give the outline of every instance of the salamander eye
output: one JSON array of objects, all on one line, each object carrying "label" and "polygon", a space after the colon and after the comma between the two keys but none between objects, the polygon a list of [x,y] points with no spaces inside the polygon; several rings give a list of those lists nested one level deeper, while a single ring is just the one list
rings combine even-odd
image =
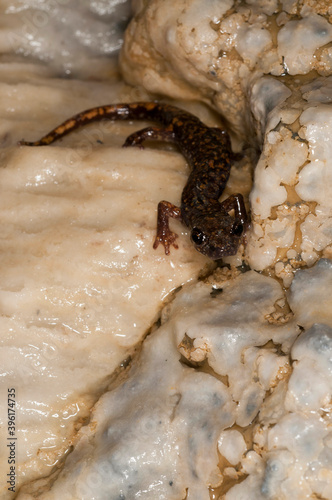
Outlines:
[{"label": "salamander eye", "polygon": [[206,239],[206,237],[204,233],[200,230],[197,228],[193,228],[192,232],[191,233],[191,238],[194,243],[199,246],[203,244]]},{"label": "salamander eye", "polygon": [[232,228],[232,234],[236,235],[234,236],[239,236],[243,233],[244,227],[241,223],[235,223]]}]

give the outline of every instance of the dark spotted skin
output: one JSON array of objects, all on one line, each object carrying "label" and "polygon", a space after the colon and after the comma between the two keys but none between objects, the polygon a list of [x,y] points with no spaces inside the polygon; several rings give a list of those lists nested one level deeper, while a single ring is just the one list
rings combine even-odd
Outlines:
[{"label": "dark spotted skin", "polygon": [[[229,178],[232,156],[229,137],[226,131],[204,125],[196,116],[174,106],[155,102],[140,102],[136,103],[108,105],[87,110],[72,117],[36,142],[21,141],[20,145],[36,146],[47,145],[61,138],[78,127],[101,119],[122,120],[148,120],[159,123],[163,127],[148,127],[132,134],[125,140],[124,147],[139,145],[147,139],[154,139],[174,142],[186,159],[191,168],[191,172],[182,193],[181,206],[177,207],[167,201],[161,201],[158,206],[157,234],[153,245],[156,249],[161,242],[164,247],[166,255],[170,253],[170,245],[178,249],[176,241],[177,235],[169,229],[169,217],[178,218],[191,230],[191,237],[194,245],[198,251],[214,260],[235,254],[243,238],[247,217],[242,195],[238,194],[232,195],[223,202],[218,202]],[[234,215],[229,214],[233,209]]]}]

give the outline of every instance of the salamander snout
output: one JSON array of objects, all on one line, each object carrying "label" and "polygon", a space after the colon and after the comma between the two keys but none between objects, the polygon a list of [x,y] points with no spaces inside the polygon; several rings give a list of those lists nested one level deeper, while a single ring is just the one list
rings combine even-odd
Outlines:
[{"label": "salamander snout", "polygon": [[245,228],[242,222],[231,217],[227,217],[229,224],[225,224],[225,220],[222,228],[220,225],[213,229],[209,226],[208,230],[203,230],[198,227],[194,227],[191,232],[191,239],[197,251],[210,258],[214,261],[227,256],[231,256],[236,254],[241,243]]}]

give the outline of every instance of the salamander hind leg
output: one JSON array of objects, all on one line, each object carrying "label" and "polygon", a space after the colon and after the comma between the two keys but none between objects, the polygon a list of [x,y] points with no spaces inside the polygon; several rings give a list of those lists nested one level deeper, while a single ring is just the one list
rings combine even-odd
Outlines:
[{"label": "salamander hind leg", "polygon": [[159,140],[167,142],[174,142],[175,138],[174,139],[174,134],[172,130],[166,128],[162,129],[158,127],[154,127],[150,126],[150,127],[145,128],[133,133],[127,137],[126,141],[123,145],[123,147],[137,146],[143,148],[142,143],[146,140],[150,139],[151,140]]},{"label": "salamander hind leg", "polygon": [[169,219],[170,217],[178,219],[181,219],[181,212],[180,208],[166,201],[161,201],[158,205],[157,232],[153,247],[155,250],[161,242],[164,247],[166,256],[170,254],[170,245],[177,249],[178,246],[175,240],[179,236],[170,230],[169,225]]}]

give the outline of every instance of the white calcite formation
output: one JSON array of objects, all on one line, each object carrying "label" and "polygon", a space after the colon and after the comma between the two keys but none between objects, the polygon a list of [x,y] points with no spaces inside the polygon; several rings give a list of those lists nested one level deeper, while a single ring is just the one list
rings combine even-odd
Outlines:
[{"label": "white calcite formation", "polygon": [[[19,139],[36,139],[71,115],[89,107],[109,102],[136,100],[145,96],[118,81],[115,70],[108,61],[108,81],[70,80],[55,78],[53,65],[43,67],[31,59],[21,60],[12,55],[14,60],[1,62],[0,93],[0,223],[1,227],[0,256],[0,388],[0,498],[14,498],[7,482],[10,466],[8,462],[7,389],[16,388],[16,429],[15,482],[16,494],[23,483],[48,475],[61,463],[73,444],[77,431],[88,418],[91,407],[114,378],[121,376],[128,360],[158,317],[163,302],[171,292],[188,281],[194,280],[209,261],[193,249],[184,227],[175,221],[174,227],[180,237],[180,249],[166,258],[162,246],[154,252],[152,245],[155,237],[157,204],[163,198],[177,203],[188,174],[188,168],[182,156],[174,151],[121,149],[125,137],[138,127],[128,124],[98,123],[50,147],[32,148],[17,146]],[[2,19],[15,19],[11,8]],[[86,60],[82,59],[81,73],[86,72]],[[74,50],[70,60],[79,66]],[[82,22],[86,16],[85,7],[81,10]]]},{"label": "white calcite formation", "polygon": [[147,90],[183,98],[196,98],[208,103],[223,114],[244,145],[255,144],[262,152],[255,162],[254,185],[250,196],[252,225],[248,241],[246,258],[252,268],[259,270],[270,268],[289,286],[295,270],[306,265],[312,265],[321,256],[330,256],[332,247],[331,176],[331,149],[332,113],[331,109],[332,87],[330,76],[332,69],[332,25],[330,19],[332,11],[328,1],[252,1],[240,2],[229,0],[204,2],[200,0],[180,0],[171,4],[158,0],[134,3],[136,14],[126,33],[126,40],[121,60],[125,77],[129,82],[142,84]]},{"label": "white calcite formation", "polygon": [[253,267],[260,270],[273,266],[277,275],[283,279],[286,286],[291,282],[293,271],[300,266],[313,264],[322,254],[330,257],[332,246],[332,210],[330,191],[332,177],[331,162],[331,145],[329,140],[332,123],[332,109],[330,103],[332,96],[332,89],[330,77],[320,77],[299,87],[282,105],[270,112],[265,131],[265,140],[262,153],[256,168],[254,186],[250,196],[253,215],[252,233],[250,237],[248,251],[248,260]]},{"label": "white calcite formation", "polygon": [[[331,431],[332,353],[332,212],[330,172],[332,29],[329,1],[225,0],[133,1],[134,18],[128,28],[120,62],[126,79],[146,89],[133,89],[117,79],[117,67],[106,57],[121,45],[119,31],[128,14],[128,1],[91,0],[79,4],[70,0],[6,1],[0,5],[0,222],[1,226],[0,253],[0,498],[24,500],[185,500],[275,500],[332,499],[332,436]],[[213,127],[221,124],[203,105],[182,102],[191,98],[210,105],[226,117],[236,149],[244,148],[246,155],[234,164],[225,196],[231,192],[250,193],[250,161],[258,150],[250,199],[252,221],[244,259],[249,266],[233,267],[242,263],[242,252],[227,261],[232,267],[217,268],[193,249],[186,230],[177,220],[171,224],[179,235],[179,248],[166,257],[161,247],[153,251],[157,204],[162,198],[178,204],[190,168],[172,146],[122,150],[120,146],[128,134],[147,125],[101,122],[74,133],[54,145],[38,148],[18,147],[18,139],[35,140],[73,114],[89,107],[119,101],[151,99],[145,90],[175,98]],[[15,492],[8,490],[10,465],[7,394],[9,388],[15,388]]]},{"label": "white calcite formation", "polygon": [[250,99],[254,86],[263,78],[269,77],[271,91],[264,92],[268,102],[264,110],[265,115],[275,107],[282,96],[281,89],[284,85],[286,98],[291,81],[295,85],[295,78],[283,78],[306,75],[314,70],[320,75],[328,76],[332,68],[332,53],[329,44],[332,40],[332,29],[330,24],[331,6],[324,0],[299,2],[295,0],[249,0],[245,2],[234,0],[213,0],[206,2],[199,0],[181,0],[177,2],[149,1],[133,0],[135,16],[127,30],[121,60],[123,72],[128,80],[141,85],[153,92],[160,92],[181,98],[195,97],[209,102],[221,112],[238,132],[252,135],[251,105]]},{"label": "white calcite formation", "polygon": [[[75,148],[68,147],[68,143],[75,144],[75,137],[53,147],[29,148],[14,145],[24,132],[9,133],[2,151],[0,178],[0,204],[1,242],[0,263],[1,387],[4,396],[8,387],[17,387],[20,426],[16,427],[20,454],[17,459],[17,487],[23,482],[48,473],[69,448],[78,428],[87,417],[91,406],[108,384],[112,375],[131,354],[158,316],[162,302],[172,290],[196,277],[209,261],[194,250],[184,229],[180,224],[173,226],[182,237],[179,251],[174,250],[167,259],[162,248],[152,249],[156,227],[156,210],[159,199],[178,200],[187,175],[187,168],[182,157],[174,152],[123,150],[120,145],[131,128],[124,127],[111,146],[113,126],[97,125],[77,137]],[[40,106],[39,86],[30,81],[25,83],[25,93],[36,98],[25,107],[34,110],[33,119],[22,109],[15,116],[25,125],[24,137],[36,138],[59,120],[60,110],[49,104],[46,113]],[[66,91],[63,84],[49,84],[45,81],[43,85],[52,93],[64,100],[71,98],[71,112],[87,106],[91,85],[74,84],[71,91]],[[109,84],[99,85],[100,99],[129,99],[125,89],[113,93]],[[6,486],[7,461],[0,461],[0,479],[2,487]],[[2,424],[0,433],[2,444],[6,441],[7,427]],[[1,423],[6,422],[7,406],[1,407]],[[17,84],[10,84],[8,92],[16,94]],[[12,108],[21,107],[14,97],[10,100]],[[62,117],[68,113],[68,106],[63,104]],[[84,95],[77,98],[73,95],[78,91]],[[96,144],[96,139],[104,141],[105,145]]]},{"label": "white calcite formation", "polygon": [[[327,499],[332,497],[332,438],[330,413],[332,382],[332,300],[322,302],[331,307],[328,315],[320,316],[322,290],[332,286],[332,262],[323,259],[310,270],[299,271],[294,280],[288,297],[291,313],[286,313],[285,305],[287,298],[281,287],[275,280],[251,271],[223,281],[218,273],[207,281],[185,287],[163,313],[162,326],[147,339],[125,382],[115,389],[103,395],[95,407],[89,424],[81,429],[75,449],[51,489],[42,493],[42,482],[37,482],[30,494],[19,494],[19,500],[35,498],[51,500],[127,498],[178,499],[187,498],[201,500],[210,499],[209,487],[221,492],[228,479],[236,479],[240,483],[226,489],[225,500],[252,499],[301,499],[317,497]],[[206,363],[198,365],[191,361],[193,352],[199,348]],[[307,286],[311,289],[310,301],[307,295]]]},{"label": "white calcite formation", "polygon": [[76,0],[2,0],[0,6],[0,53],[3,59],[11,62],[32,60],[56,74],[94,79],[106,78],[110,76],[109,69],[110,61],[109,56],[115,53],[121,47],[123,40],[123,29],[127,22],[130,12],[130,5],[129,0],[91,0],[81,2],[78,7]]}]

